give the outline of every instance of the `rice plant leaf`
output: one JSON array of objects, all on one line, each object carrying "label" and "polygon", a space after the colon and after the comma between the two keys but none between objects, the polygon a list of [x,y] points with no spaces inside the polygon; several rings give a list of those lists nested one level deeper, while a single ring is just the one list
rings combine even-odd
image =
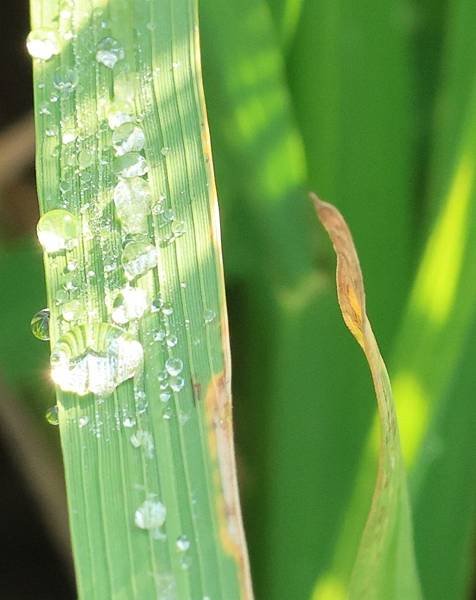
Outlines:
[{"label": "rice plant leaf", "polygon": [[429,231],[391,364],[392,381],[401,424],[402,445],[409,472],[409,488],[415,524],[415,549],[425,597],[437,600],[458,600],[468,596],[472,579],[476,494],[476,481],[473,476],[476,445],[473,425],[476,421],[474,394],[475,379],[472,361],[476,337],[476,290],[474,284],[476,276],[476,72],[474,62],[470,58],[475,42],[469,31],[476,22],[476,7],[474,3],[463,0],[448,7],[448,31],[444,54],[445,69],[441,81],[435,125],[428,197],[429,213]]},{"label": "rice plant leaf", "polygon": [[314,350],[319,309],[316,297],[322,289],[314,268],[312,207],[301,201],[305,194],[305,169],[301,139],[296,127],[285,78],[283,58],[269,8],[265,0],[204,0],[200,3],[205,85],[223,217],[224,249],[234,355],[240,366],[233,379],[237,410],[237,442],[243,477],[242,495],[257,597],[269,600],[305,597],[314,580],[317,556],[328,551],[320,536],[308,536],[309,529],[332,523],[327,513],[314,510],[326,476],[310,477],[325,436],[316,436],[316,422],[323,432],[336,411],[323,416],[320,405],[307,391],[320,385],[320,375],[302,357]]},{"label": "rice plant leaf", "polygon": [[381,432],[380,454],[376,485],[369,514],[361,540],[350,584],[349,597],[353,599],[399,599],[418,600],[421,595],[414,557],[412,524],[406,484],[406,478],[400,446],[397,419],[388,374],[366,313],[364,286],[359,262],[349,229],[343,218],[336,208],[312,195],[318,217],[331,238],[337,257],[337,270],[336,274],[338,299],[345,323],[365,353],[370,369],[376,393]]},{"label": "rice plant leaf", "polygon": [[[411,268],[421,230],[415,227],[414,210],[421,198],[413,198],[415,154],[418,138],[415,134],[416,110],[419,104],[413,83],[414,57],[410,51],[413,43],[411,24],[412,12],[389,0],[369,3],[304,0],[294,41],[287,56],[287,74],[297,120],[302,134],[308,167],[308,187],[333,200],[353,224],[353,231],[367,278],[367,290],[373,314],[372,323],[383,352],[388,355],[397,332],[411,280]],[[366,441],[374,409],[370,382],[363,375],[358,348],[348,336],[338,334],[341,317],[336,309],[333,294],[327,289],[317,308],[315,339],[329,339],[329,346],[313,343],[319,395],[316,399],[318,410],[314,425],[320,438],[314,474],[319,495],[313,500],[320,517],[316,537],[323,541],[323,551],[314,562],[314,573],[321,589],[345,589],[366,516],[372,485],[368,483],[376,471],[377,450],[367,451]],[[332,256],[316,243],[320,253],[317,262],[320,280],[328,289],[332,286]],[[365,453],[368,472],[358,465]],[[363,494],[355,505],[353,498],[357,489]],[[314,390],[309,386],[307,393],[314,397]],[[353,411],[355,402],[360,410]]]},{"label": "rice plant leaf", "polygon": [[44,249],[52,354],[78,592],[80,599],[251,599],[252,594],[237,491],[232,434],[230,391],[230,361],[217,206],[200,73],[196,0],[75,0],[65,5],[54,0],[31,0],[32,33],[26,43],[34,59],[34,77],[38,191],[41,214],[39,237]]}]

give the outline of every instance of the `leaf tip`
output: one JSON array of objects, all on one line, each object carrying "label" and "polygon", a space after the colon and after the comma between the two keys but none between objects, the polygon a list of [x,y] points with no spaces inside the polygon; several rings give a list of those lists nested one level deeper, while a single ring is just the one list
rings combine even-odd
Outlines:
[{"label": "leaf tip", "polygon": [[337,256],[337,270],[336,274],[338,298],[344,321],[360,345],[364,347],[364,323],[366,319],[365,308],[365,295],[361,270],[351,233],[343,217],[337,208],[331,204],[323,201],[314,193],[310,191],[309,196],[315,207],[318,218],[330,237]]}]

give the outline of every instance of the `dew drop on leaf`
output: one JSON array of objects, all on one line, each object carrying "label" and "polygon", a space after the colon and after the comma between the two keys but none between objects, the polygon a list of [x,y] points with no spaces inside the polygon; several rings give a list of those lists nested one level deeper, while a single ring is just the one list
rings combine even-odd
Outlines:
[{"label": "dew drop on leaf", "polygon": [[37,226],[37,230],[38,238],[45,252],[49,254],[72,249],[78,244],[80,229],[78,218],[69,212],[63,209],[54,209],[44,214],[40,219]]},{"label": "dew drop on leaf", "polygon": [[134,521],[137,527],[148,530],[160,528],[165,522],[166,518],[166,508],[159,500],[146,500],[135,510]]},{"label": "dew drop on leaf", "polygon": [[172,376],[176,376],[180,374],[182,372],[183,368],[183,361],[179,358],[168,358],[165,364],[165,368],[168,374]]},{"label": "dew drop on leaf", "polygon": [[123,325],[129,322],[129,321],[141,318],[145,311],[148,305],[146,291],[141,288],[134,288],[129,286],[122,289],[117,295],[114,300],[112,314],[112,320],[118,324]]},{"label": "dew drop on leaf", "polygon": [[146,273],[148,271],[156,266],[157,262],[157,255],[156,248],[150,243],[143,241],[132,241],[127,243],[122,252],[122,262],[127,279],[132,280]]},{"label": "dew drop on leaf", "polygon": [[58,340],[53,349],[51,356],[51,367],[52,377],[56,384],[64,391],[69,391],[81,395],[91,393],[102,396],[112,393],[118,385],[130,378],[134,377],[142,363],[143,351],[141,344],[129,334],[118,328],[105,323],[97,323],[89,325],[80,325],[73,328]]},{"label": "dew drop on leaf", "polygon": [[189,538],[184,534],[177,538],[176,543],[177,550],[181,552],[185,552],[189,549],[191,544]]},{"label": "dew drop on leaf", "polygon": [[154,454],[154,441],[151,433],[143,430],[139,430],[130,436],[130,442],[134,448],[142,448],[146,457],[149,458],[153,458]]},{"label": "dew drop on leaf", "polygon": [[121,125],[114,130],[112,137],[112,142],[116,155],[121,156],[129,152],[139,152],[144,148],[145,142],[145,136],[143,130],[134,124],[129,122]]},{"label": "dew drop on leaf", "polygon": [[161,392],[159,396],[161,402],[167,403],[170,399],[171,398],[171,394],[168,392]]},{"label": "dew drop on leaf", "polygon": [[148,166],[144,156],[137,152],[129,152],[121,156],[118,156],[114,159],[113,168],[116,175],[124,178],[139,177],[145,175],[148,171]]},{"label": "dew drop on leaf", "polygon": [[127,102],[118,100],[112,103],[107,114],[107,118],[109,127],[113,130],[119,127],[125,123],[130,123],[134,121],[134,117],[132,115],[132,106]]},{"label": "dew drop on leaf", "polygon": [[88,149],[84,149],[79,152],[78,157],[78,164],[80,168],[81,169],[85,169],[89,167],[93,164],[94,159],[94,155],[92,151]]},{"label": "dew drop on leaf", "polygon": [[177,336],[173,335],[167,335],[166,338],[166,344],[168,348],[173,348],[177,345],[178,341],[178,340]]},{"label": "dew drop on leaf", "polygon": [[216,313],[211,309],[206,309],[204,312],[204,316],[203,314],[205,324],[209,324],[213,322],[214,321],[216,317]]},{"label": "dew drop on leaf", "polygon": [[111,37],[105,37],[98,44],[96,54],[96,61],[110,69],[113,69],[117,62],[125,58],[125,54],[124,49],[117,40]]},{"label": "dew drop on leaf", "polygon": [[56,89],[60,92],[66,94],[70,93],[77,87],[78,81],[78,76],[77,72],[73,69],[67,68],[69,69],[58,69],[55,73],[53,79],[53,84]]},{"label": "dew drop on leaf", "polygon": [[180,392],[183,388],[185,384],[184,378],[182,377],[175,377],[175,376],[170,378],[169,383],[170,388],[175,392]]},{"label": "dew drop on leaf", "polygon": [[148,184],[145,180],[139,177],[135,177],[127,179],[121,179],[117,184],[114,189],[113,197],[117,215],[121,222],[122,229],[127,233],[133,234],[146,233],[148,228],[147,219],[149,211],[151,194]]},{"label": "dew drop on leaf", "polygon": [[38,29],[30,32],[26,41],[27,50],[32,57],[43,61],[47,61],[60,52],[59,37],[55,31],[48,29]]},{"label": "dew drop on leaf", "polygon": [[58,413],[58,409],[57,405],[51,406],[53,407],[48,408],[45,414],[45,417],[48,423],[52,425],[57,426],[59,423]]},{"label": "dew drop on leaf", "polygon": [[50,339],[49,331],[50,313],[49,309],[45,308],[37,312],[33,317],[31,321],[31,329],[34,336],[42,341],[46,341]]},{"label": "dew drop on leaf", "polygon": [[75,141],[76,139],[76,134],[71,130],[65,130],[62,135],[62,143],[67,145]]}]

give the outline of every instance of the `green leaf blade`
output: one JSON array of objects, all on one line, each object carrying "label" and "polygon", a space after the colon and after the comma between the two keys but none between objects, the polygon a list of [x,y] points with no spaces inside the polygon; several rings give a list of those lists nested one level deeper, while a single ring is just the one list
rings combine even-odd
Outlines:
[{"label": "green leaf blade", "polygon": [[[58,392],[59,415],[79,596],[83,598],[179,598],[225,597],[231,600],[252,597],[236,484],[231,426],[229,353],[217,209],[199,68],[197,16],[195,2],[141,1],[75,2],[69,10],[59,11],[55,2],[32,2],[32,29],[47,28],[57,33],[61,51],[48,61],[34,60],[38,154],[38,188],[42,213],[62,205],[80,219],[83,234],[79,246],[67,253],[77,261],[78,294],[87,330],[97,322],[112,323],[112,301],[126,283],[121,256],[128,239],[123,220],[117,218],[112,199],[117,180],[108,117],[115,101],[124,102],[146,136],[143,155],[149,168],[146,178],[152,195],[146,237],[157,253],[157,264],[131,283],[148,297],[149,308],[141,319],[124,325],[144,348],[144,368],[103,397]],[[68,269],[65,256],[45,256],[53,348],[67,328],[57,294],[64,289]],[[96,59],[96,51],[108,36],[118,43],[117,63],[110,68]],[[73,69],[78,79],[70,93],[54,92],[58,70]],[[163,378],[165,363],[171,357],[183,361],[180,373]],[[150,304],[159,293],[170,308],[153,312]],[[176,228],[165,222],[162,208],[167,209]],[[64,141],[67,133],[74,135],[74,142]],[[165,389],[171,398],[160,399]]]}]

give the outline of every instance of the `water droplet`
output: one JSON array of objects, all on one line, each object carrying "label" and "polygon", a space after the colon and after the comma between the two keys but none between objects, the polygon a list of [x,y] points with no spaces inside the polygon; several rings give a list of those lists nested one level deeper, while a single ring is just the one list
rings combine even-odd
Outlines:
[{"label": "water droplet", "polygon": [[161,311],[162,308],[164,303],[163,300],[162,296],[160,294],[152,301],[151,308],[151,312],[154,313]]},{"label": "water droplet", "polygon": [[40,219],[37,226],[37,232],[40,243],[43,247],[44,251],[50,254],[66,250],[70,250],[78,244],[79,232],[80,232],[79,221],[73,214],[63,209],[54,209],[44,214]]},{"label": "water droplet", "polygon": [[134,117],[132,115],[133,111],[132,107],[128,102],[122,101],[116,101],[112,103],[108,112],[107,116],[109,127],[114,130],[119,127],[125,123],[130,123],[134,121]]},{"label": "water droplet", "polygon": [[175,392],[180,392],[183,388],[185,384],[183,377],[171,377],[169,380],[169,385],[171,389]]},{"label": "water droplet", "polygon": [[51,406],[53,407],[48,408],[45,414],[46,419],[49,424],[57,426],[59,423],[58,413],[58,409],[57,405]]},{"label": "water droplet", "polygon": [[55,73],[53,79],[53,84],[56,89],[62,93],[70,93],[77,87],[78,81],[78,76],[77,72],[73,69],[58,69]]},{"label": "water droplet", "polygon": [[183,368],[183,361],[179,358],[168,358],[165,364],[165,368],[169,375],[174,376],[178,375],[182,372]]},{"label": "water droplet", "polygon": [[99,42],[96,53],[96,60],[103,65],[112,70],[118,61],[124,59],[125,55],[124,50],[118,41],[111,37],[106,37]]},{"label": "water droplet", "polygon": [[162,416],[163,420],[168,421],[169,421],[172,419],[173,415],[173,411],[171,407],[167,405],[163,412]]},{"label": "water droplet", "polygon": [[140,389],[136,389],[134,392],[135,403],[136,405],[136,409],[139,414],[141,414],[145,413],[148,407],[148,403],[146,395],[144,391]]},{"label": "water droplet", "polygon": [[216,316],[216,313],[211,309],[206,309],[204,312],[203,316],[205,324],[207,324],[211,323],[215,320]]},{"label": "water droplet", "polygon": [[171,316],[173,313],[173,308],[171,304],[169,303],[164,303],[162,307],[162,312],[164,316]]},{"label": "water droplet", "polygon": [[49,106],[47,102],[43,102],[39,107],[39,114],[42,115],[51,115],[51,110],[50,112]]},{"label": "water droplet", "polygon": [[169,401],[171,397],[171,394],[168,392],[161,392],[159,396],[160,400],[165,403]]},{"label": "water droplet", "polygon": [[53,349],[51,357],[52,378],[62,390],[74,392],[79,395],[90,393],[101,395],[111,394],[119,384],[135,376],[142,362],[143,352],[142,345],[130,335],[118,328],[105,323],[96,323],[88,326],[82,325],[76,326],[59,339]]},{"label": "water droplet", "polygon": [[58,129],[56,125],[51,125],[45,129],[45,136],[48,137],[54,137],[58,135]]},{"label": "water droplet", "polygon": [[144,176],[148,171],[148,166],[144,157],[137,152],[128,152],[128,153],[115,158],[113,167],[116,175],[127,178]]},{"label": "water droplet", "polygon": [[71,192],[72,188],[72,182],[70,179],[66,179],[62,181],[61,181],[59,185],[59,187],[60,191],[64,194]]},{"label": "water droplet", "polygon": [[161,215],[164,213],[165,207],[166,198],[162,193],[155,201],[153,204],[152,209],[152,213],[155,215]]},{"label": "water droplet", "polygon": [[138,177],[135,177],[124,180],[120,180],[115,187],[113,196],[117,214],[125,231],[132,234],[137,233],[146,233],[148,228],[147,219],[149,211],[151,194],[148,184],[145,180]]},{"label": "water droplet", "polygon": [[60,289],[56,292],[55,297],[55,303],[58,307],[59,306],[65,302],[67,302],[69,298],[69,295],[66,290],[62,289]]},{"label": "water droplet", "polygon": [[31,329],[34,336],[42,341],[46,341],[50,339],[49,332],[50,312],[48,308],[45,308],[36,313],[33,317],[31,321]]},{"label": "water droplet", "polygon": [[136,421],[134,418],[127,416],[123,418],[123,426],[126,428],[131,428],[135,426],[136,422]]},{"label": "water droplet", "polygon": [[161,225],[163,226],[167,225],[171,223],[175,220],[176,217],[175,212],[173,209],[167,209],[162,212],[162,220],[165,222]]},{"label": "water droplet", "polygon": [[89,422],[89,417],[87,416],[81,416],[78,421],[79,427],[80,428],[82,428],[86,426]]},{"label": "water droplet", "polygon": [[139,152],[144,148],[145,142],[145,136],[143,130],[139,127],[129,122],[121,125],[114,130],[112,137],[112,143],[117,156],[121,156],[129,152]]},{"label": "water droplet", "polygon": [[122,325],[127,323],[132,320],[141,318],[147,308],[147,296],[146,291],[141,288],[135,288],[128,286],[120,291],[114,300],[112,314],[113,321]]},{"label": "water droplet", "polygon": [[166,146],[163,146],[160,151],[163,156],[167,156],[170,151],[170,148]]},{"label": "water droplet", "polygon": [[173,348],[177,345],[178,341],[178,340],[177,336],[173,335],[168,335],[166,338],[166,344],[168,348]]},{"label": "water droplet", "polygon": [[75,141],[77,136],[76,135],[74,131],[70,130],[65,130],[62,135],[62,140],[63,144],[69,144]]},{"label": "water droplet", "polygon": [[78,300],[72,300],[62,305],[62,316],[65,321],[71,322],[79,320],[84,314],[84,309],[82,303]]},{"label": "water droplet", "polygon": [[68,272],[72,272],[76,270],[78,266],[78,261],[74,259],[72,259],[67,262],[66,268]]},{"label": "water droplet", "polygon": [[142,430],[139,430],[130,436],[130,441],[134,448],[143,448],[145,456],[148,458],[153,458],[154,454],[154,441],[152,436],[150,432]]},{"label": "water droplet", "polygon": [[64,289],[69,292],[76,292],[79,288],[79,278],[77,274],[73,273],[68,273],[64,278]]},{"label": "water droplet", "polygon": [[146,273],[148,271],[156,266],[157,262],[157,253],[155,247],[150,243],[143,241],[132,241],[127,243],[123,250],[122,257],[122,262],[127,279],[132,280]]},{"label": "water droplet", "polygon": [[93,164],[94,160],[94,154],[91,150],[87,149],[82,149],[78,154],[78,164],[80,169],[85,169],[89,167]]},{"label": "water droplet", "polygon": [[135,511],[134,520],[137,527],[148,530],[160,528],[165,523],[166,517],[166,508],[160,501],[154,500],[147,500]]},{"label": "water droplet", "polygon": [[176,220],[178,221],[174,221],[171,227],[171,230],[173,234],[174,239],[176,239],[182,236],[186,233],[186,229],[185,222],[180,220]]},{"label": "water droplet", "polygon": [[153,339],[154,341],[162,343],[165,340],[166,336],[167,335],[165,330],[163,329],[158,329],[160,330],[156,330],[153,334]]},{"label": "water droplet", "polygon": [[55,31],[47,29],[38,29],[30,32],[26,41],[27,50],[32,57],[40,60],[47,61],[60,52],[59,37]]},{"label": "water droplet", "polygon": [[181,552],[185,552],[189,549],[191,545],[190,541],[187,536],[184,534],[177,538],[176,545],[177,549]]}]

